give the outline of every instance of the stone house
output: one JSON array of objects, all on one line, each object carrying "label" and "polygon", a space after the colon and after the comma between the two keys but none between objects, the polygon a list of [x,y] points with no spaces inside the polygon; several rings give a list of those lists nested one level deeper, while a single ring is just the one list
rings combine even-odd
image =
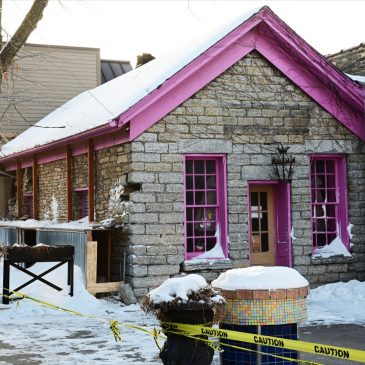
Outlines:
[{"label": "stone house", "polygon": [[[365,279],[365,222],[364,87],[341,72],[305,42],[266,6],[233,22],[213,35],[165,58],[158,59],[73,99],[38,123],[48,128],[46,134],[31,128],[3,147],[0,161],[8,172],[15,172],[18,180],[18,214],[22,216],[27,190],[33,218],[44,219],[52,202],[57,201],[59,221],[67,222],[88,215],[91,222],[98,222],[108,217],[109,192],[120,182],[126,187],[119,199],[131,201],[128,229],[124,231],[109,230],[108,246],[103,246],[105,239],[95,225],[90,225],[86,240],[99,244],[97,265],[102,265],[99,255],[106,257],[111,280],[118,277],[118,262],[122,251],[126,252],[126,278],[132,285],[137,296],[143,295],[169,277],[183,273],[198,272],[213,280],[222,270],[249,265],[277,265],[294,267],[314,285],[342,280]],[[26,174],[32,177],[26,186]],[[35,240],[42,242],[37,233]]]}]

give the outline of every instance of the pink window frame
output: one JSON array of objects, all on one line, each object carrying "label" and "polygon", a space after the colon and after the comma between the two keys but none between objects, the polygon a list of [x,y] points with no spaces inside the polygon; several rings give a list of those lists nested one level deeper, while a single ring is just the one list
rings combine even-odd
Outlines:
[{"label": "pink window frame", "polygon": [[[309,172],[310,180],[310,194],[311,198],[310,203],[310,214],[312,238],[312,250],[314,253],[316,249],[324,246],[317,246],[314,237],[316,233],[313,228],[314,224],[313,207],[313,192],[316,188],[313,184],[312,177],[317,175],[312,173],[312,161],[317,161],[321,160],[326,161],[334,161],[334,168],[335,186],[334,190],[336,199],[335,202],[320,202],[324,205],[335,205],[335,209],[336,215],[335,219],[336,229],[336,237],[339,237],[342,241],[347,249],[349,250],[350,246],[350,240],[347,228],[349,223],[348,214],[348,200],[347,179],[346,156],[344,155],[332,154],[334,155],[326,154],[315,154],[310,156]],[[327,190],[331,190],[325,183],[325,188],[321,190],[326,190],[326,198],[327,196]],[[326,169],[326,163],[323,175],[328,176]],[[323,232],[327,235],[328,231],[327,230]],[[317,206],[319,202],[316,202]]]},{"label": "pink window frame", "polygon": [[[225,258],[229,257],[228,256],[227,224],[227,188],[226,183],[227,179],[226,170],[226,154],[187,154],[183,156],[183,166],[184,188],[184,241],[185,259],[188,260],[196,257],[205,252],[188,252],[187,247],[187,241],[188,237],[187,232],[187,208],[194,207],[196,205],[188,205],[186,199],[186,175],[187,177],[186,168],[186,161],[191,160],[211,160],[216,161],[216,205],[217,205],[219,214],[216,218],[216,222],[219,223],[220,231],[220,239]],[[217,259],[219,258],[211,257],[211,259]]]}]

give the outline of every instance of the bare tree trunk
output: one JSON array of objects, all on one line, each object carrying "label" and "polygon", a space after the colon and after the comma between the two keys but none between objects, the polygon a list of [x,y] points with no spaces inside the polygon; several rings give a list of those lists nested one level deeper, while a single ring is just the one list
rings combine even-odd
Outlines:
[{"label": "bare tree trunk", "polygon": [[29,36],[36,27],[38,23],[43,17],[43,12],[48,3],[48,0],[34,0],[33,4],[23,21],[15,33],[10,40],[4,47],[0,52],[0,72],[2,73],[6,72],[9,66],[13,60],[17,53],[27,40]]}]

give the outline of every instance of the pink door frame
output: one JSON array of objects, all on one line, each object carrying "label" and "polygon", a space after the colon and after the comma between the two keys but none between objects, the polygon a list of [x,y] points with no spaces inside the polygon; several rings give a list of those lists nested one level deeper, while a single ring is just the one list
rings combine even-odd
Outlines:
[{"label": "pink door frame", "polygon": [[[254,186],[265,185],[272,186],[274,189],[274,211],[275,230],[276,266],[285,266],[292,267],[292,254],[291,225],[291,187],[290,183],[281,183],[275,180],[248,180],[247,206],[248,226],[248,236],[250,251],[251,254],[251,246],[250,239],[251,231],[249,222],[250,216],[250,188]],[[283,201],[282,209],[278,209],[278,201],[279,187],[284,189],[285,201]],[[285,264],[279,258],[279,254],[282,249],[286,249]],[[287,237],[287,242],[279,242],[280,237]],[[281,225],[282,221],[287,222],[287,230],[285,225]],[[287,245],[280,250],[280,243]],[[249,263],[251,266],[251,255],[249,255]]]}]

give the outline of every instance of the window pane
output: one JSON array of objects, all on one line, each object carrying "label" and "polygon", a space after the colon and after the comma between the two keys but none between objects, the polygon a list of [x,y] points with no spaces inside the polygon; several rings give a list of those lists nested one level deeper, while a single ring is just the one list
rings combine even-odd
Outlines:
[{"label": "window pane", "polygon": [[193,161],[191,160],[186,160],[185,168],[185,172],[188,174],[192,174],[193,172]]},{"label": "window pane", "polygon": [[334,189],[329,189],[327,192],[327,202],[334,202],[332,203],[336,202],[336,190]]},{"label": "window pane", "polygon": [[208,220],[215,221],[216,219],[216,212],[215,208],[207,208],[206,211],[206,216]]},{"label": "window pane", "polygon": [[319,217],[316,221],[316,231],[319,232],[326,232],[326,226],[325,221],[326,223],[325,219],[320,219]]},{"label": "window pane", "polygon": [[205,247],[204,238],[200,238],[195,240],[195,252],[203,252],[205,251]]},{"label": "window pane", "polygon": [[336,233],[337,230],[336,225],[336,220],[334,219],[328,219],[327,222],[327,231],[329,232]]},{"label": "window pane", "polygon": [[336,182],[335,175],[327,175],[327,188],[335,188],[336,186]]},{"label": "window pane", "polygon": [[193,250],[194,244],[194,239],[188,239],[187,242],[187,252],[194,252],[194,248]]},{"label": "window pane", "polygon": [[208,189],[215,189],[216,187],[216,177],[214,176],[207,176],[206,179],[206,185]]},{"label": "window pane", "polygon": [[327,205],[326,213],[327,217],[331,217],[335,218],[336,216],[336,206],[334,205]]},{"label": "window pane", "polygon": [[191,176],[186,176],[186,189],[188,190],[193,189],[193,177]]},{"label": "window pane", "polygon": [[324,188],[325,186],[325,175],[317,175],[316,178],[316,187],[319,188]]},{"label": "window pane", "polygon": [[202,160],[195,160],[194,163],[194,173],[197,174],[204,174],[204,161]]},{"label": "window pane", "polygon": [[261,235],[261,252],[268,252],[269,250],[269,244],[268,233],[264,233],[262,234]]},{"label": "window pane", "polygon": [[194,204],[193,197],[193,192],[190,191],[191,192],[187,191],[189,192],[186,192],[186,204],[188,205],[192,205]]},{"label": "window pane", "polygon": [[216,170],[216,161],[212,160],[207,160],[206,163],[206,173],[209,174],[215,174]]},{"label": "window pane", "polygon": [[259,230],[259,222],[258,218],[252,218],[252,232],[258,232]]},{"label": "window pane", "polygon": [[215,191],[211,191],[207,193],[207,204],[210,205],[215,205],[216,203],[216,193]]},{"label": "window pane", "polygon": [[186,214],[187,218],[187,221],[192,221],[193,213],[193,208],[186,208],[187,216]]},{"label": "window pane", "polygon": [[192,237],[194,236],[193,231],[194,233],[193,229],[193,225],[192,223],[188,223],[187,226],[187,235],[188,237]]},{"label": "window pane", "polygon": [[320,189],[318,190],[317,191],[317,202],[325,202],[326,196],[326,191],[324,189]]},{"label": "window pane", "polygon": [[321,247],[327,244],[326,234],[317,234],[317,247]]},{"label": "window pane", "polygon": [[205,192],[203,191],[199,191],[195,192],[195,205],[205,205]]},{"label": "window pane", "polygon": [[205,189],[205,181],[204,176],[195,176],[195,188],[196,190],[201,189]]},{"label": "window pane", "polygon": [[329,173],[335,173],[335,161],[333,160],[327,160],[326,163],[326,172]]},{"label": "window pane", "polygon": [[258,206],[258,192],[251,192],[251,206]]},{"label": "window pane", "polygon": [[267,193],[265,192],[260,192],[260,201],[261,209],[263,210],[267,210]]},{"label": "window pane", "polygon": [[195,208],[194,211],[194,220],[197,221],[201,221],[203,218],[204,211],[203,208]]},{"label": "window pane", "polygon": [[213,249],[216,244],[216,238],[214,237],[210,237],[206,239],[206,244],[207,248],[206,249],[207,251]]},{"label": "window pane", "polygon": [[325,168],[325,161],[321,160],[316,160],[316,172],[317,174],[324,173],[325,171],[324,166]]},{"label": "window pane", "polygon": [[264,231],[268,231],[268,213],[264,212],[263,214],[262,212],[261,226],[261,230]]}]

